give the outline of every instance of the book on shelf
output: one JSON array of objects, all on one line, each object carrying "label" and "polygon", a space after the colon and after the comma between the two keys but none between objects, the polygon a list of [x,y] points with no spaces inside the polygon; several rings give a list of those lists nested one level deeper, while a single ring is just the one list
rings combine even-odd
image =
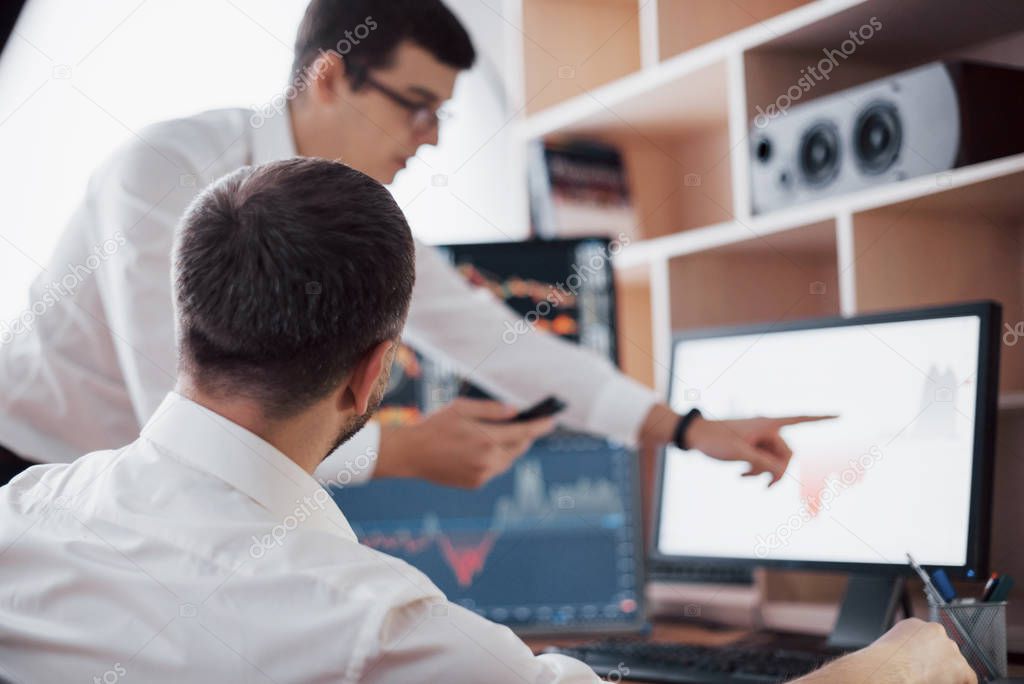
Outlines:
[{"label": "book on shelf", "polygon": [[637,220],[630,196],[627,176],[621,153],[613,146],[591,141],[574,141],[567,143],[537,142],[531,144],[528,173],[529,179],[532,224],[534,235],[540,238],[601,236],[614,238],[620,235],[635,236]]}]

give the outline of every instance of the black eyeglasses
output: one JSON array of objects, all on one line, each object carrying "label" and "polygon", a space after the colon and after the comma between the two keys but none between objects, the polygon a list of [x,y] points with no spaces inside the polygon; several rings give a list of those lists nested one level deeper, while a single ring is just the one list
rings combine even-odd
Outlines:
[{"label": "black eyeglasses", "polygon": [[403,95],[372,77],[366,67],[358,66],[350,75],[353,89],[357,90],[363,85],[368,85],[387,97],[395,103],[410,113],[409,125],[415,133],[420,134],[431,132],[438,127],[441,119],[449,117],[442,108],[435,108],[423,102],[413,100]]}]

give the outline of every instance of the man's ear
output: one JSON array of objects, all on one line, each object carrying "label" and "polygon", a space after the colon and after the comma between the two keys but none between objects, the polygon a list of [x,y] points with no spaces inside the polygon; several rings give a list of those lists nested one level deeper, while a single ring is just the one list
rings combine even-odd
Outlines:
[{"label": "man's ear", "polygon": [[[313,80],[311,86],[312,93],[317,100],[325,102],[335,99],[339,92],[345,90],[350,90],[346,73],[346,65],[343,57],[334,51],[325,51],[321,50],[320,54],[313,63],[312,70]],[[348,93],[342,92],[341,94],[347,97]]]},{"label": "man's ear", "polygon": [[353,410],[358,415],[366,414],[380,377],[387,369],[387,365],[391,359],[390,350],[397,342],[390,340],[379,342],[354,366],[347,388],[342,395],[342,409]]}]

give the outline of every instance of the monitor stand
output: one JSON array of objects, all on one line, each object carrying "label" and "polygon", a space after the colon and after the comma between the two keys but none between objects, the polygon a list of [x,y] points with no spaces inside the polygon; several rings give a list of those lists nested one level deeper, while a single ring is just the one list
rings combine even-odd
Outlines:
[{"label": "monitor stand", "polygon": [[900,576],[870,575],[851,574],[837,620],[827,641],[827,647],[836,649],[849,650],[862,648],[875,640],[891,627],[904,590],[904,578]]}]

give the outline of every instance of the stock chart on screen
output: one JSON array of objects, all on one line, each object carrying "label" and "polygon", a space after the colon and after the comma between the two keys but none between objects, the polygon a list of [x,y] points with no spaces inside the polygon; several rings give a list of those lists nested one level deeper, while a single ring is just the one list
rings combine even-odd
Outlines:
[{"label": "stock chart on screen", "polygon": [[[450,599],[493,620],[524,630],[635,623],[639,617],[641,539],[637,537],[636,453],[599,437],[561,430],[536,442],[508,472],[477,491],[445,488],[413,480],[377,480],[366,486],[335,489],[332,493],[363,543],[407,561],[427,574]],[[473,286],[485,289],[522,315],[535,327],[615,359],[614,296],[607,240],[574,240],[453,246],[445,249],[453,264]],[[404,347],[396,359],[387,396],[378,415],[383,423],[406,424],[439,407],[456,395],[485,396],[482,391],[437,362]],[[558,305],[538,307],[544,301]]]},{"label": "stock chart on screen", "polygon": [[716,419],[760,415],[833,414],[832,420],[784,428],[783,434],[795,454],[785,477],[768,490],[758,478],[740,478],[744,464],[717,464],[671,448],[666,451],[658,549],[667,555],[788,561],[904,564],[909,549],[922,564],[961,566],[967,557],[973,469],[981,321],[976,314],[859,324],[700,335],[678,339],[674,351],[672,405],[682,412],[697,404]]},{"label": "stock chart on screen", "polygon": [[452,490],[413,480],[392,481],[339,491],[336,498],[364,544],[404,559],[426,573],[451,600],[503,624],[563,626],[590,620],[633,620],[637,610],[636,555],[640,541],[634,537],[633,483],[634,453],[594,437],[565,433],[541,440],[506,474],[477,491]]}]

